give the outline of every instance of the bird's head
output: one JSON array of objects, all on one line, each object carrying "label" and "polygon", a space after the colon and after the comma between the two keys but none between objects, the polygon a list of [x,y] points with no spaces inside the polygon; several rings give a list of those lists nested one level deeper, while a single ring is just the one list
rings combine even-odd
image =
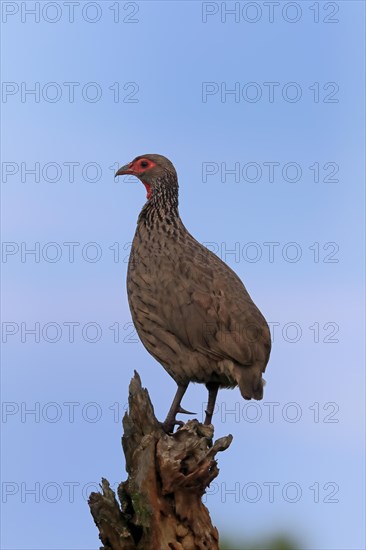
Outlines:
[{"label": "bird's head", "polygon": [[127,174],[135,176],[144,184],[147,192],[147,199],[151,199],[155,194],[177,193],[178,189],[177,176],[174,166],[166,157],[156,154],[146,154],[137,157],[129,163],[123,166],[116,172],[115,176]]}]

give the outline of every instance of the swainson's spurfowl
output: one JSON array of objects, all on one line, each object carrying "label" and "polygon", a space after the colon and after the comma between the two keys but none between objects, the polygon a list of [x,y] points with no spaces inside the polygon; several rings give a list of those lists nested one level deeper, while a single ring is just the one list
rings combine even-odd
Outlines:
[{"label": "swainson's spurfowl", "polygon": [[181,406],[181,400],[190,382],[204,383],[209,391],[205,423],[211,424],[218,388],[232,388],[238,385],[244,399],[263,399],[263,375],[270,355],[271,342],[269,329],[265,319],[252,300],[240,279],[220,258],[200,244],[185,228],[178,211],[178,183],[176,171],[172,163],[163,156],[155,154],[144,154],[119,169],[115,175],[131,174],[140,179],[147,191],[147,200],[139,215],[128,266],[127,287],[130,310],[138,334],[147,351],[161,364],[177,383],[178,388],[167,417],[162,425],[166,432],[173,432],[177,413],[186,411]]}]

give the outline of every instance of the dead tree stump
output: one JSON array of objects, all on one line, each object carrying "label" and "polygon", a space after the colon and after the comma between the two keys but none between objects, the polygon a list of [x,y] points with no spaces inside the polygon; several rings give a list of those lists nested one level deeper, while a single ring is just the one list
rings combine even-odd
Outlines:
[{"label": "dead tree stump", "polygon": [[102,480],[102,493],[91,493],[89,500],[90,510],[99,531],[104,550],[218,550],[218,530],[212,525],[208,510],[200,500],[206,489],[219,472],[215,458],[216,453],[228,448],[232,440],[231,434],[219,439],[212,445],[213,427],[201,424],[196,420],[191,420],[171,435],[165,434],[154,414],[154,410],[147,390],[142,388],[139,375],[135,372],[129,388],[129,412],[125,414],[123,421],[124,434],[122,438],[122,445],[125,456],[128,479],[120,484],[117,491],[119,503],[106,478]]}]

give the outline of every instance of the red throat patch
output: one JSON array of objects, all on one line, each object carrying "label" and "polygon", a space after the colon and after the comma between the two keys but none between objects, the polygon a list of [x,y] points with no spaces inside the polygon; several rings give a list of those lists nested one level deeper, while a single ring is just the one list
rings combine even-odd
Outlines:
[{"label": "red throat patch", "polygon": [[147,193],[146,198],[149,199],[151,198],[151,186],[147,183],[143,181],[142,182],[144,185],[146,189]]}]

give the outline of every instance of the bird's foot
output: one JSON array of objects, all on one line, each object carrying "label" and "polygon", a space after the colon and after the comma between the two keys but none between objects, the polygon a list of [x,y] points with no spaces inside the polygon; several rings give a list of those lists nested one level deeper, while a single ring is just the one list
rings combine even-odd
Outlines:
[{"label": "bird's foot", "polygon": [[205,411],[206,415],[205,418],[204,425],[210,425],[212,424],[212,420],[213,412],[207,410]]},{"label": "bird's foot", "polygon": [[215,408],[215,404],[219,386],[217,383],[207,383],[206,386],[208,390],[209,393],[207,407],[206,411],[206,415],[204,423],[205,425],[209,425],[212,424],[212,419],[214,412]]},{"label": "bird's foot", "polygon": [[166,434],[171,434],[174,432],[174,428],[177,424],[180,428],[181,427],[184,425],[184,422],[180,421],[175,419],[171,420],[167,418],[164,422],[160,423],[161,426],[163,430]]},{"label": "bird's foot", "polygon": [[[184,425],[184,421],[176,420],[176,415],[179,414],[184,414],[193,415],[197,413],[185,410],[180,404],[175,411],[170,411],[167,417],[164,422],[160,423],[160,424],[162,428],[167,434],[175,432],[174,431],[174,427],[177,426],[181,427]],[[173,412],[174,414],[171,413]]]}]

